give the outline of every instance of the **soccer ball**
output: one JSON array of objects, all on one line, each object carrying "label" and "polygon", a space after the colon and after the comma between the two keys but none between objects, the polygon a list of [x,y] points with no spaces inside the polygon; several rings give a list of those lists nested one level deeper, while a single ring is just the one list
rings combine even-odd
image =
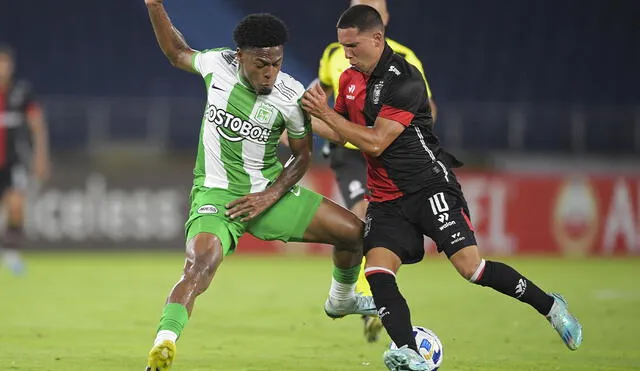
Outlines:
[{"label": "soccer ball", "polygon": [[[435,333],[428,329],[418,326],[413,326],[413,333],[419,353],[425,358],[429,366],[429,370],[432,371],[438,370],[442,363],[443,359],[443,345]],[[390,343],[390,349],[398,349],[395,343]]]}]

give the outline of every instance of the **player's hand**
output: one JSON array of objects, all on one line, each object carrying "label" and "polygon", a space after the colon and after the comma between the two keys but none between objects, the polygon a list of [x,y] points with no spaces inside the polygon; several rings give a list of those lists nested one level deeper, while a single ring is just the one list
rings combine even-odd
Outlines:
[{"label": "player's hand", "polygon": [[241,222],[246,222],[256,217],[275,203],[279,198],[276,193],[267,189],[267,190],[261,192],[250,194],[235,200],[226,205],[227,210],[225,215],[233,219],[240,217],[242,217]]},{"label": "player's hand", "polygon": [[163,2],[163,0],[145,0],[145,4],[148,5],[153,5],[162,4]]},{"label": "player's hand", "polygon": [[330,108],[327,103],[327,97],[325,93],[319,83],[312,85],[304,94],[302,97],[301,102],[303,109],[313,116],[318,118],[322,118]]}]

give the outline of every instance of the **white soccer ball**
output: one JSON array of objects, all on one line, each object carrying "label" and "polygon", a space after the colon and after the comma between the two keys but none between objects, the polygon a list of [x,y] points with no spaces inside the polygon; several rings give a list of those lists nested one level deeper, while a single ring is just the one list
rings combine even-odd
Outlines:
[{"label": "white soccer ball", "polygon": [[[435,333],[428,329],[418,326],[413,326],[413,333],[419,353],[425,358],[429,366],[429,370],[432,371],[438,370],[442,363],[443,359],[443,346],[440,340]],[[397,349],[396,344],[392,342],[390,345],[390,349]]]}]

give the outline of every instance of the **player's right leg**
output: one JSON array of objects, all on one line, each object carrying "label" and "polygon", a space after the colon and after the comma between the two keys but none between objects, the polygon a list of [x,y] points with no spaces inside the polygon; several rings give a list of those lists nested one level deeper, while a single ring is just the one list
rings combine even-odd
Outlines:
[{"label": "player's right leg", "polygon": [[175,357],[177,340],[180,336],[193,310],[195,299],[208,288],[223,257],[232,253],[242,232],[244,227],[242,223],[231,221],[224,216],[224,204],[231,200],[233,196],[227,198],[219,194],[212,196],[215,190],[192,192],[192,205],[189,219],[186,224],[186,257],[182,275],[170,292],[158,327],[155,341],[148,356],[147,371],[162,371],[169,370]]},{"label": "player's right leg", "polygon": [[197,234],[187,242],[186,257],[182,276],[171,290],[162,314],[155,341],[148,357],[147,371],[160,371],[169,370],[174,360],[176,349],[175,343],[182,332],[191,314],[195,299],[208,288],[218,267],[223,259],[223,243],[217,234],[202,232]]},{"label": "player's right leg", "polygon": [[[365,272],[371,287],[378,311],[379,316],[390,338],[398,345],[398,349],[389,350],[384,353],[383,360],[388,369],[393,371],[408,370],[428,370],[425,360],[418,352],[413,334],[409,306],[400,291],[396,282],[396,274],[402,263],[401,258],[389,249],[383,246],[373,248],[367,252],[367,258]],[[386,245],[382,241],[377,245]]]},{"label": "player's right leg", "polygon": [[370,285],[380,318],[389,336],[399,348],[385,352],[383,359],[387,367],[392,371],[407,370],[429,370],[425,360],[417,351],[417,346],[413,334],[409,307],[398,287],[396,280],[396,274],[402,263],[414,263],[420,261],[424,255],[423,240],[422,234],[401,214],[401,201],[383,202],[385,203],[371,203],[367,215],[367,226],[365,230],[364,250],[366,254],[366,263],[365,274]]},{"label": "player's right leg", "polygon": [[20,275],[24,273],[24,263],[20,252],[23,241],[24,219],[24,213],[28,175],[25,167],[19,164],[16,164],[0,171],[0,179],[3,210],[6,216],[6,228],[4,228],[4,234],[1,242],[3,250],[3,260],[5,265],[16,275]]},{"label": "player's right leg", "polygon": [[[7,208],[7,204],[5,196],[9,188],[11,183],[10,172],[9,168],[0,168],[0,211],[3,215],[3,220],[5,223],[5,225],[0,226],[0,230],[4,230],[6,228]],[[7,255],[7,250],[4,245],[4,235],[0,234],[0,269],[6,263]]]}]

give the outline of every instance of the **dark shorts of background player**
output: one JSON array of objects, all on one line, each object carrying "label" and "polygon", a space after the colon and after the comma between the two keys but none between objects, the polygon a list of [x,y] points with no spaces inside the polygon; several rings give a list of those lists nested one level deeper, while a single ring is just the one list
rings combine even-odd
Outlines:
[{"label": "dark shorts of background player", "polygon": [[364,243],[364,254],[376,247],[384,247],[398,255],[404,264],[416,263],[422,260],[424,256],[424,235],[430,237],[436,244],[438,252],[443,252],[449,257],[465,247],[477,244],[466,201],[454,174],[450,172],[448,182],[444,179],[417,192],[391,201],[379,202],[370,202],[367,210]]},{"label": "dark shorts of background player", "polygon": [[335,173],[341,194],[345,202],[346,208],[351,209],[357,203],[363,199],[367,193],[366,184],[366,160],[360,151],[339,147],[334,145],[331,149],[331,167]]},{"label": "dark shorts of background player", "polygon": [[27,169],[25,165],[18,163],[10,164],[0,167],[0,197],[4,195],[7,190],[12,189],[23,191],[25,191],[27,187],[28,176]]}]

